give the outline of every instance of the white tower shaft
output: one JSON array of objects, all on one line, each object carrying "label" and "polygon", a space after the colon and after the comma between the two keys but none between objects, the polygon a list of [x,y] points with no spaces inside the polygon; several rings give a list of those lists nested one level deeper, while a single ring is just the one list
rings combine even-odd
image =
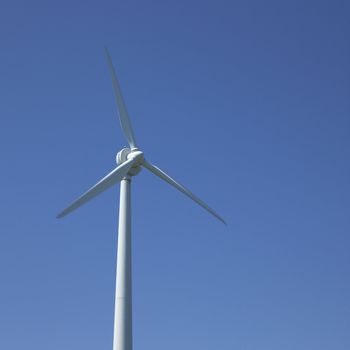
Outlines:
[{"label": "white tower shaft", "polygon": [[126,177],[121,181],[120,190],[120,201],[119,218],[118,241],[117,264],[115,303],[114,338],[113,345],[113,350],[132,350],[132,283],[131,274],[132,270],[131,257],[131,177]]}]

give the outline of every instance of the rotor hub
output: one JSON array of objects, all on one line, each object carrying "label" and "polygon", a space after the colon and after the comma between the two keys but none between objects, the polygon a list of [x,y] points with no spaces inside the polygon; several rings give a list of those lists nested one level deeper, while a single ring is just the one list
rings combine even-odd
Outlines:
[{"label": "rotor hub", "polygon": [[122,150],[117,153],[116,159],[117,165],[119,165],[130,159],[134,159],[134,164],[130,170],[129,169],[128,175],[133,176],[137,175],[141,170],[141,166],[144,160],[144,157],[143,152],[140,151],[136,148],[131,149],[127,148],[123,148]]}]

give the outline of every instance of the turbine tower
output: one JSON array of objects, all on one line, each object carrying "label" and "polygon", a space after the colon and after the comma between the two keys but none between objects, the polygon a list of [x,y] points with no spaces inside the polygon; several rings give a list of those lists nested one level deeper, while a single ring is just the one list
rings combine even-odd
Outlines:
[{"label": "turbine tower", "polygon": [[137,146],[134,134],[121,91],[111,59],[107,49],[105,49],[106,56],[108,63],[112,79],[121,127],[130,147],[122,149],[117,155],[116,160],[118,166],[60,213],[56,218],[62,218],[84,204],[116,183],[120,183],[120,197],[118,237],[117,264],[115,303],[114,331],[113,350],[132,350],[132,305],[131,250],[131,183],[132,177],[136,176],[140,171],[142,166],[160,178],[180,191],[201,206],[221,222],[226,223],[219,215],[205,203],[186,188],[164,172],[164,171],[146,160],[143,153]]}]

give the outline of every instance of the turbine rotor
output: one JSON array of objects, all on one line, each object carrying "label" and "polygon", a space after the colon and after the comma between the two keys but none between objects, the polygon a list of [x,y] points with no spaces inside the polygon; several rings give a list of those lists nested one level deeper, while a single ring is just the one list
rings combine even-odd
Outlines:
[{"label": "turbine rotor", "polygon": [[191,191],[174,179],[158,167],[146,160],[142,151],[137,148],[133,129],[131,123],[116,75],[110,56],[106,48],[106,55],[112,79],[120,122],[124,135],[129,144],[129,148],[126,147],[119,151],[116,157],[117,167],[98,182],[57,216],[59,218],[63,217],[87,202],[113,185],[120,182],[124,179],[131,176],[135,176],[140,172],[143,167],[161,179],[181,192],[206,210],[212,215],[225,224],[224,219],[203,201],[192,193]]}]

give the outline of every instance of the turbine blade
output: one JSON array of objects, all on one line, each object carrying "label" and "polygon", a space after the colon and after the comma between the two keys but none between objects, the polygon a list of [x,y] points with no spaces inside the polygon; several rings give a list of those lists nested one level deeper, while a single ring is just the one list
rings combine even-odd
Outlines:
[{"label": "turbine blade", "polygon": [[122,95],[120,86],[113,65],[112,60],[106,47],[105,52],[110,72],[114,89],[117,106],[121,127],[131,149],[137,147],[133,131],[128,113]]},{"label": "turbine blade", "polygon": [[84,204],[116,183],[121,181],[127,174],[130,169],[134,165],[134,160],[130,159],[120,165],[97,183],[70,205],[60,213],[57,216],[57,218],[61,218],[65,216]]},{"label": "turbine blade", "polygon": [[156,175],[180,191],[194,201],[205,209],[211,214],[219,220],[225,224],[227,224],[226,223],[223,218],[212,209],[204,202],[183,186],[168,175],[162,170],[156,166],[146,161],[144,161],[143,166]]}]

